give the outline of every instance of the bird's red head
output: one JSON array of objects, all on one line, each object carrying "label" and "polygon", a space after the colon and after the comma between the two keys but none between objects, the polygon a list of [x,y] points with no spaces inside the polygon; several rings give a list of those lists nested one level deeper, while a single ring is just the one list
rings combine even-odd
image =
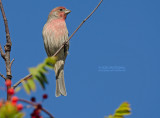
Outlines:
[{"label": "bird's red head", "polygon": [[49,16],[50,18],[61,19],[66,19],[67,16],[71,11],[67,9],[64,7],[58,7],[54,8],[50,13]]}]

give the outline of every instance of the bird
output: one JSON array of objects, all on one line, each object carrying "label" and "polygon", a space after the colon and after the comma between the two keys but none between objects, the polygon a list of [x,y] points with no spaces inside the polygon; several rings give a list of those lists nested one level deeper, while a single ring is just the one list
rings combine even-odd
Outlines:
[{"label": "bird", "polygon": [[[66,20],[67,16],[71,11],[72,10],[67,9],[64,7],[60,6],[55,8],[49,13],[47,21],[43,28],[42,33],[42,35],[44,43],[45,50],[48,56],[48,57],[52,57],[56,52],[68,39],[68,35],[69,35],[65,20]],[[69,42],[67,42],[61,50],[56,56],[57,58],[56,62],[54,66],[54,69],[56,77],[56,89],[55,96],[58,97],[62,95],[63,96],[67,96],[67,94],[64,79],[64,66],[66,58],[68,53],[69,47]]]}]

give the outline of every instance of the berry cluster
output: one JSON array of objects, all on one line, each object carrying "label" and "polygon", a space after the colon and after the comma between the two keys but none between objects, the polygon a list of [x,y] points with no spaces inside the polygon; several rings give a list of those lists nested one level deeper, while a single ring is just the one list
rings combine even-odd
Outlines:
[{"label": "berry cluster", "polygon": [[41,104],[38,104],[36,108],[35,108],[31,114],[31,118],[44,118],[40,115],[42,107]]},{"label": "berry cluster", "polygon": [[13,96],[11,100],[11,103],[14,105],[16,105],[18,111],[21,111],[23,109],[23,105],[21,104],[17,104],[18,100],[18,97],[17,96]]},{"label": "berry cluster", "polygon": [[[14,93],[14,89],[13,88],[9,88],[7,92],[9,94],[14,97],[12,97],[12,99],[11,100],[11,104],[17,107],[17,110],[20,111],[23,109],[23,105],[21,104],[17,104],[18,100],[18,97],[17,96],[13,96],[15,92]],[[10,87],[12,83],[10,79],[7,79],[5,82],[6,87]]]},{"label": "berry cluster", "polygon": [[[12,83],[10,79],[7,79],[5,82],[6,87],[10,87]],[[7,92],[8,94],[13,95],[14,95],[14,89],[13,88],[9,88]]]},{"label": "berry cluster", "polygon": [[[18,104],[16,103],[20,100],[19,99],[17,96],[14,96],[15,92],[13,88],[11,88],[11,85],[12,83],[10,79],[7,79],[5,82],[5,84],[7,88],[7,95],[8,93],[11,97],[11,101],[5,101],[7,102],[2,101],[2,103],[0,100],[0,109],[2,105],[2,107],[5,105],[9,104],[15,108],[16,110],[16,111],[20,112],[23,108],[23,105],[22,104]],[[31,114],[30,113],[31,117],[32,118],[43,118],[41,115],[42,107],[41,103],[46,99],[48,98],[48,95],[47,94],[43,94],[42,97],[42,101],[40,103],[36,103],[36,98],[34,97],[30,98],[32,99],[30,100],[36,104],[36,106],[34,106],[34,108]]]},{"label": "berry cluster", "polygon": [[[41,104],[37,104],[36,108],[35,108],[31,114],[31,118],[44,118],[39,114],[41,113],[42,105]],[[48,98],[48,95],[47,94],[43,94],[42,99],[43,97],[43,100]],[[32,97],[31,100],[32,102],[36,102],[36,98],[34,97]]]}]

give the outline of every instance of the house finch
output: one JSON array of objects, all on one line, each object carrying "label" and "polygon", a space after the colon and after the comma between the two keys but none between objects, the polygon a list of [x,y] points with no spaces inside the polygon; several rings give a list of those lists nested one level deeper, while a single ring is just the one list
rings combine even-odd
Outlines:
[{"label": "house finch", "polygon": [[[42,34],[43,36],[44,44],[46,52],[49,57],[53,56],[55,53],[60,47],[68,38],[68,31],[66,25],[65,20],[67,16],[71,11],[67,9],[64,7],[56,7],[58,8],[54,8],[49,14],[48,19],[46,23],[43,28]],[[65,86],[64,77],[64,66],[65,60],[68,52],[69,46],[69,42],[68,44],[64,46],[64,47],[57,55],[57,60],[55,64],[54,69],[56,77],[56,97],[60,96],[61,95],[65,96],[67,95]]]}]

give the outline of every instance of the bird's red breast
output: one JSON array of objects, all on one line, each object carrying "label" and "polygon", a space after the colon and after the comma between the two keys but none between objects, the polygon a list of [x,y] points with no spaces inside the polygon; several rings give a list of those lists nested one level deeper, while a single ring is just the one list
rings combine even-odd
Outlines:
[{"label": "bird's red breast", "polygon": [[46,25],[46,30],[48,31],[45,31],[49,33],[48,34],[52,35],[52,33],[54,33],[54,37],[57,37],[53,39],[57,40],[56,39],[58,40],[62,38],[59,37],[66,35],[67,31],[68,33],[67,29],[66,24],[64,19],[54,19],[52,20],[48,23]]}]

